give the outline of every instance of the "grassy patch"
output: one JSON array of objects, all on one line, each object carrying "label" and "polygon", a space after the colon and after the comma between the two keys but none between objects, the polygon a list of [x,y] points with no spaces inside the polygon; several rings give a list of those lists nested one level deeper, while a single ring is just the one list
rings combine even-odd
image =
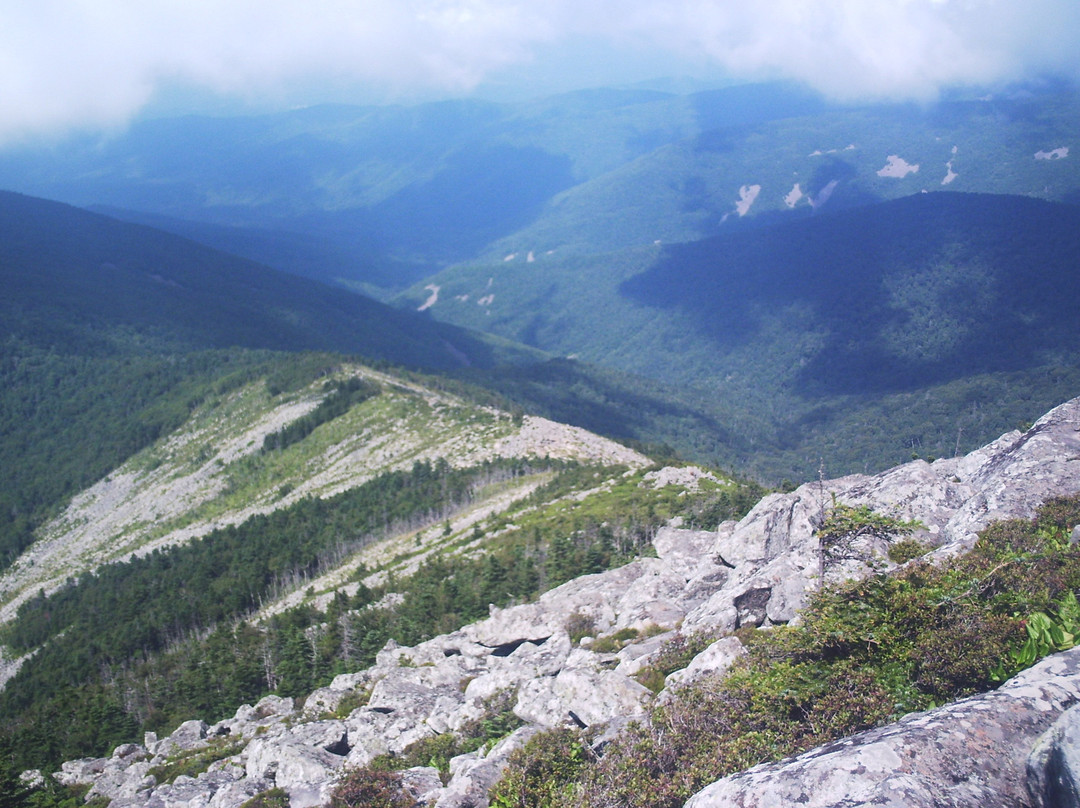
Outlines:
[{"label": "grassy patch", "polygon": [[240,808],[289,808],[290,802],[288,792],[281,788],[276,787],[260,792],[242,804]]},{"label": "grassy patch", "polygon": [[170,757],[163,763],[150,769],[148,773],[156,778],[158,784],[172,783],[180,776],[195,777],[206,771],[212,763],[239,754],[246,745],[242,739],[232,740],[225,738],[211,740],[207,746],[180,752]]}]

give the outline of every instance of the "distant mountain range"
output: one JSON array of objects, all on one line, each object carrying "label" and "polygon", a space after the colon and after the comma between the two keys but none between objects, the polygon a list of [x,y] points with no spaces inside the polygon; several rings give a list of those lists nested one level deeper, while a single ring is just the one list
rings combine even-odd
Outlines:
[{"label": "distant mountain range", "polygon": [[0,312],[6,331],[41,345],[90,354],[133,335],[163,351],[235,347],[281,350],[326,350],[365,355],[408,366],[432,368],[489,367],[509,361],[536,361],[540,356],[498,344],[482,336],[394,309],[369,299],[229,255],[162,231],[123,222],[58,203],[0,191],[0,275],[5,289]]},{"label": "distant mountain range", "polygon": [[1080,102],[1072,88],[1053,86],[957,96],[927,108],[907,106],[837,107],[788,84],[764,84],[680,95],[646,90],[593,90],[511,105],[464,100],[405,107],[318,107],[277,114],[236,118],[188,117],[139,122],[120,135],[80,138],[0,152],[0,187],[86,206],[99,206],[286,270],[352,285],[383,297],[453,262],[552,250],[596,253],[650,243],[694,240],[761,217],[808,214],[935,189],[1031,195],[1058,201],[1074,199],[1080,187],[1075,134]]},{"label": "distant mountain range", "polygon": [[[1077,392],[1074,207],[1080,196],[1080,97],[1072,87],[1051,85],[955,94],[931,106],[838,107],[789,85],[770,84],[680,95],[648,90],[595,90],[519,104],[451,101],[408,107],[321,107],[247,118],[192,117],[141,122],[119,135],[0,153],[0,183],[163,229],[253,261],[359,291],[421,315],[417,317],[246,265],[221,287],[183,290],[184,269],[225,259],[158,235],[138,273],[125,277],[107,250],[80,251],[72,262],[57,255],[58,243],[22,251],[81,272],[18,309],[17,317],[38,317],[35,327],[65,330],[80,302],[133,328],[153,328],[177,344],[339,350],[461,373],[533,409],[618,436],[669,444],[686,454],[774,480],[880,468],[916,454],[937,455],[969,449]],[[441,327],[441,321],[500,336],[516,346]],[[595,364],[547,362],[522,346]],[[122,313],[126,299],[111,284],[140,300],[140,313]]]}]

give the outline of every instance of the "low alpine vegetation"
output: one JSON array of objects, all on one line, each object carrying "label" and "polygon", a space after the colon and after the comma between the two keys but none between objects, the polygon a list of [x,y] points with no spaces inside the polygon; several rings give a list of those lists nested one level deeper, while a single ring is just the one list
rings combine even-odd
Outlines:
[{"label": "low alpine vegetation", "polygon": [[[990,689],[1047,654],[1071,647],[1080,633],[1080,607],[1074,594],[1080,586],[1080,546],[1070,544],[1070,532],[1080,521],[1079,495],[1048,501],[1033,520],[1004,521],[985,530],[970,553],[938,564],[914,562],[897,571],[822,589],[812,599],[799,625],[739,633],[749,653],[723,676],[702,677],[684,686],[595,756],[588,735],[564,729],[538,736],[512,757],[505,775],[493,792],[493,805],[521,808],[647,808],[675,808],[706,783],[764,761],[775,760],[967,695]],[[677,636],[644,674],[654,687],[675,661],[685,665],[703,639]]]}]

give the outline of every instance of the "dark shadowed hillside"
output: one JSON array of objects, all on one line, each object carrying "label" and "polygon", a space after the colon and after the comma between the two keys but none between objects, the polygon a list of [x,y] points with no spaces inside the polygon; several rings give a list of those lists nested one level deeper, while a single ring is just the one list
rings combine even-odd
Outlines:
[{"label": "dark shadowed hillside", "polygon": [[1080,250],[1080,209],[1025,198],[940,193],[919,195],[858,211],[790,224],[764,235],[748,232],[664,249],[651,269],[623,283],[620,292],[640,305],[665,309],[698,332],[708,349],[724,356],[762,341],[768,322],[778,317],[791,331],[790,342],[798,341],[797,328],[819,335],[818,345],[789,376],[806,398],[832,394],[876,394],[903,391],[983,373],[1025,370],[1073,350],[1080,330],[1080,278],[1075,269]]},{"label": "dark shadowed hillside", "polygon": [[61,346],[65,349],[91,353],[127,340],[180,349],[238,347],[284,350],[332,350],[364,355],[412,366],[438,368],[469,366],[489,367],[515,354],[503,354],[483,337],[386,307],[369,299],[261,266],[160,231],[125,223],[56,203],[4,192],[0,196],[0,274],[5,290],[0,312],[6,331],[29,337],[37,344]]},{"label": "dark shadowed hillside", "polygon": [[440,301],[429,310],[445,320],[488,330],[546,350],[661,380],[725,426],[738,455],[727,460],[771,477],[812,477],[822,461],[837,472],[868,469],[918,454],[952,454],[1037,415],[1038,410],[1080,389],[1080,367],[1075,348],[1080,330],[1080,292],[1075,269],[1080,250],[1080,211],[1070,205],[1020,197],[935,193],[824,215],[795,219],[764,228],[744,228],[689,244],[659,245],[595,256],[535,255],[534,259],[456,267],[435,277]]}]

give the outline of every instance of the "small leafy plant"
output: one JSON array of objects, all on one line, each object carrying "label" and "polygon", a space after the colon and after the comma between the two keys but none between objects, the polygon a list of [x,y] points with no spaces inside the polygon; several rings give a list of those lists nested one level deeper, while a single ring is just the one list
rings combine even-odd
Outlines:
[{"label": "small leafy plant", "polygon": [[994,677],[996,681],[1004,681],[1010,670],[1014,671],[1026,669],[1043,657],[1051,653],[1067,650],[1075,646],[1080,632],[1080,605],[1074,592],[1069,591],[1058,600],[1052,614],[1043,611],[1032,613],[1025,622],[1027,638],[1023,645],[1011,652],[1009,658],[1011,664],[1008,669],[1004,665],[994,668]]},{"label": "small leafy plant", "polygon": [[243,740],[214,739],[206,746],[180,752],[170,757],[163,763],[150,769],[148,773],[156,778],[159,784],[172,783],[181,775],[194,777],[207,770],[212,763],[239,754],[244,748]]}]

